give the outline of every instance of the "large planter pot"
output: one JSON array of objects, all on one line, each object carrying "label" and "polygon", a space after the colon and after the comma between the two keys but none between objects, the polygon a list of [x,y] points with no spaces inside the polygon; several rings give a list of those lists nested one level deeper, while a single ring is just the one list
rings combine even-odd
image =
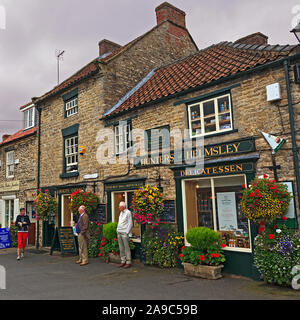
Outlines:
[{"label": "large planter pot", "polygon": [[222,277],[221,271],[224,266],[222,265],[214,266],[200,265],[194,266],[193,264],[189,263],[182,263],[184,267],[184,274],[191,276],[203,278],[208,279],[214,279],[212,280],[218,279]]}]

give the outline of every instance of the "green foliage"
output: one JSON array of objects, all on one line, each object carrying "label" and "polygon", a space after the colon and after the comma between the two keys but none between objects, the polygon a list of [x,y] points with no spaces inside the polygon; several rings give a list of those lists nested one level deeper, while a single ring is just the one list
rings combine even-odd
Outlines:
[{"label": "green foliage", "polygon": [[9,229],[9,231],[11,242],[11,246],[15,248],[17,247],[18,243],[18,237],[17,235],[18,229],[15,225],[11,225]]},{"label": "green foliage", "polygon": [[116,222],[110,222],[108,223],[103,225],[103,237],[111,241],[112,239],[117,238],[117,227],[118,223]]},{"label": "green foliage", "polygon": [[145,262],[145,264],[153,265],[157,265],[162,268],[169,268],[177,266],[177,260],[179,249],[183,244],[184,238],[182,234],[177,232],[173,230],[171,226],[166,224],[159,224],[159,226],[153,230],[149,230],[143,235],[142,242],[142,250]]},{"label": "green foliage", "polygon": [[54,217],[57,212],[58,208],[58,204],[55,198],[51,196],[51,195],[48,190],[45,190],[45,192],[42,192],[40,188],[38,191],[39,191],[37,198],[34,201],[36,207],[37,213],[37,220],[39,217],[43,220],[47,221],[49,217],[49,215],[53,215]]},{"label": "green foliage", "polygon": [[96,194],[90,191],[86,191],[86,192],[78,190],[76,190],[76,191],[72,193],[70,197],[71,201],[69,205],[70,210],[74,213],[72,214],[79,215],[78,210],[81,205],[85,205],[85,212],[89,215],[93,213],[96,209],[99,203],[99,199]]},{"label": "green foliage", "polygon": [[99,223],[94,222],[90,222],[89,224],[90,236],[90,240],[88,248],[88,256],[91,257],[96,257],[98,256],[99,248],[102,236],[102,225]]},{"label": "green foliage", "polygon": [[200,250],[206,250],[210,247],[213,242],[217,242],[218,241],[220,237],[218,233],[206,227],[193,227],[195,228],[191,228],[187,231],[186,238],[187,240],[195,249]]},{"label": "green foliage", "polygon": [[[103,256],[106,262],[107,261],[109,260],[108,254],[109,256],[109,253],[112,253],[116,255],[119,255],[119,248],[118,239],[116,238],[108,239],[104,237],[102,237],[100,245],[98,249],[98,256]],[[129,246],[131,250],[135,250],[135,246],[131,239],[129,242]]]},{"label": "green foliage", "polygon": [[203,265],[211,265],[216,266],[226,261],[225,256],[223,253],[223,249],[226,245],[220,241],[220,237],[218,233],[208,228],[204,227],[194,227],[196,228],[191,228],[187,231],[186,238],[191,245],[187,247],[183,246],[179,255],[180,260],[183,262],[191,263],[196,266],[200,264]]},{"label": "green foliage", "polygon": [[294,231],[288,228],[284,225],[277,225],[271,224],[265,227],[264,233],[255,237],[254,262],[255,266],[257,267],[265,282],[272,284],[286,286],[290,286],[293,276],[291,273],[293,267],[300,264],[300,238],[296,235]]}]

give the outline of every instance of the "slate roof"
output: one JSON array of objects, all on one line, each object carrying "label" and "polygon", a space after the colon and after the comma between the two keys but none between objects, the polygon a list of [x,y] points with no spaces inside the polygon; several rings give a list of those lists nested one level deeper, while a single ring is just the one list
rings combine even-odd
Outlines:
[{"label": "slate roof", "polygon": [[26,137],[36,133],[37,129],[37,127],[34,127],[24,131],[22,129],[11,135],[6,139],[0,143],[0,148],[3,145],[7,144]]},{"label": "slate roof", "polygon": [[132,90],[129,96],[127,92],[127,98],[124,102],[124,97],[104,115],[104,118],[112,117],[131,109],[144,105],[145,103],[154,102],[159,99],[168,96],[224,78],[282,58],[290,54],[298,45],[276,45],[248,44],[234,43],[225,41],[211,46],[187,57],[165,66],[153,70],[153,75],[138,88],[136,90]]}]

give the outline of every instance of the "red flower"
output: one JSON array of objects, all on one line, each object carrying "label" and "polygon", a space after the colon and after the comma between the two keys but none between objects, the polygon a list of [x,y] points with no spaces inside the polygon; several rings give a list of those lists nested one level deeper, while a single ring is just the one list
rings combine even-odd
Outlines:
[{"label": "red flower", "polygon": [[211,258],[215,257],[215,254],[213,252],[211,255]]},{"label": "red flower", "polygon": [[269,176],[265,174],[263,175],[264,179],[267,179],[268,177]]},{"label": "red flower", "polygon": [[184,247],[183,245],[181,251],[183,251],[185,249],[185,245]]},{"label": "red flower", "polygon": [[180,259],[182,256],[183,258],[183,254],[179,254]]},{"label": "red flower", "polygon": [[261,191],[258,189],[256,189],[255,192],[258,193]]},{"label": "red flower", "polygon": [[200,255],[199,258],[199,260],[204,261],[205,257],[202,255]]},{"label": "red flower", "polygon": [[115,239],[114,237],[114,241],[117,241],[116,237]]},{"label": "red flower", "polygon": [[287,220],[288,219],[284,216],[281,216],[282,221],[283,220]]},{"label": "red flower", "polygon": [[252,191],[250,194],[250,197],[254,197],[255,195],[254,191],[253,193]]},{"label": "red flower", "polygon": [[270,234],[268,235],[269,239],[274,239],[274,234]]},{"label": "red flower", "polygon": [[242,188],[245,189],[246,187],[245,183],[244,185],[243,183]]},{"label": "red flower", "polygon": [[226,246],[225,242],[224,244],[223,242],[221,245],[222,248],[225,248]]},{"label": "red flower", "polygon": [[220,257],[220,256],[217,252],[215,255],[216,258]]}]

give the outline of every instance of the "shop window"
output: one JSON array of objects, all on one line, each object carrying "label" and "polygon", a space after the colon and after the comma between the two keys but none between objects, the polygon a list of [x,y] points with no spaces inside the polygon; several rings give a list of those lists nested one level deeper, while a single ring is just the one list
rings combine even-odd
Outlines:
[{"label": "shop window", "polygon": [[190,180],[185,180],[185,192],[186,230],[191,227],[204,226],[214,230],[220,234],[221,238],[226,245],[228,249],[250,250],[250,240],[249,236],[250,232],[248,219],[245,218],[240,208],[240,197],[242,193],[242,184],[246,183],[244,176],[231,176],[229,177],[219,177]]},{"label": "shop window", "polygon": [[[125,191],[121,192],[113,192],[113,214],[112,221],[117,222],[118,222],[120,213],[119,207],[119,203],[122,201],[126,202],[127,209],[131,211],[131,204],[133,197],[133,191]],[[141,228],[139,224],[133,219],[133,226],[131,232],[131,238],[135,241],[140,242],[141,240]]]},{"label": "shop window", "polygon": [[222,96],[192,104],[188,106],[189,126],[190,133],[190,137],[194,137],[208,135],[221,132],[228,131],[233,129],[232,120],[232,112],[231,108],[230,95],[228,94]]}]

